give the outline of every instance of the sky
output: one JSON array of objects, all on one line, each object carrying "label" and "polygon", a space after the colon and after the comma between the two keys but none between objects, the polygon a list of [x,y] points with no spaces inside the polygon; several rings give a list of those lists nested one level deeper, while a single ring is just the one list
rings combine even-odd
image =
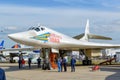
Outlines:
[{"label": "sky", "polygon": [[36,26],[39,24],[53,29],[57,31],[72,37],[73,36],[83,33],[84,33],[84,31],[87,19],[91,20],[90,21],[90,32],[96,34],[107,36],[113,38],[113,40],[111,41],[100,41],[99,39],[99,42],[109,43],[116,44],[120,43],[120,0],[0,0],[0,40],[5,40],[5,47],[8,48],[15,44],[15,42],[14,42],[7,37],[7,35],[12,33],[24,31],[29,29],[28,28],[32,26]]}]

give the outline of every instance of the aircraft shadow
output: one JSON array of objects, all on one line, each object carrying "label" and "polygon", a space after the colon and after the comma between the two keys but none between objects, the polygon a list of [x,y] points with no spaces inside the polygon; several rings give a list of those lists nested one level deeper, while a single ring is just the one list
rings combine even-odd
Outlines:
[{"label": "aircraft shadow", "polygon": [[115,72],[115,74],[107,76],[105,79],[106,80],[120,80],[120,66],[109,66],[107,67],[106,65],[105,67],[101,67],[100,70],[103,71],[111,72]]}]

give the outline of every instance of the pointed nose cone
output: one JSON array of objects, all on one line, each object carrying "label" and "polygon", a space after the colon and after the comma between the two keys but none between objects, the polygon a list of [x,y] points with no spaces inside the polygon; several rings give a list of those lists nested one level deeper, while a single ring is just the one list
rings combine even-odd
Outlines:
[{"label": "pointed nose cone", "polygon": [[31,37],[35,35],[37,35],[33,32],[28,31],[24,32],[21,32],[12,34],[8,34],[8,37],[14,41],[18,43],[25,44],[29,45],[28,44],[28,41],[29,43],[31,39],[29,38]]},{"label": "pointed nose cone", "polygon": [[16,41],[21,39],[23,37],[21,35],[23,34],[17,33],[14,34],[9,34],[8,37],[13,40]]},{"label": "pointed nose cone", "polygon": [[13,38],[13,34],[8,34],[9,39],[10,38]]},{"label": "pointed nose cone", "polygon": [[14,34],[10,34],[7,36],[11,39],[16,39],[16,36],[18,36]]}]

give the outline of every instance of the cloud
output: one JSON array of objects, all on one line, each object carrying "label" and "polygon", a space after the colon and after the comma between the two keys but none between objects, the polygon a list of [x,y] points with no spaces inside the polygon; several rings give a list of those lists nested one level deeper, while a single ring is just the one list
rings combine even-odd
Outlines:
[{"label": "cloud", "polygon": [[[23,27],[36,24],[40,23],[42,24],[58,27],[74,27],[72,26],[77,27],[83,26],[86,24],[83,25],[83,20],[85,24],[87,17],[88,18],[90,18],[92,20],[97,20],[107,18],[105,19],[109,18],[108,21],[110,18],[113,19],[117,17],[119,17],[119,11],[118,13],[112,12],[103,11],[89,10],[86,9],[86,10],[74,8],[52,8],[44,7],[46,8],[30,7],[17,6],[1,5],[0,8],[0,17],[1,17],[0,21],[0,25],[5,25],[5,26],[9,25],[14,26],[23,26]],[[99,19],[96,19],[97,18]]]},{"label": "cloud", "polygon": [[111,20],[113,19],[105,21],[100,21],[93,23],[94,27],[91,27],[91,31],[92,33],[101,35],[106,36],[113,38],[113,40],[109,42],[112,43],[119,43],[120,36],[118,34],[120,33],[120,29],[119,22],[120,20],[113,20],[115,19]]},{"label": "cloud", "polygon": [[[90,28],[92,32],[94,32],[98,33],[100,29],[104,34],[105,32],[120,31],[119,27],[115,23],[114,21],[119,19],[118,18],[120,17],[119,12],[103,11],[96,10],[92,10],[73,8],[57,8],[39,7],[32,7],[18,6],[4,5],[0,5],[0,26],[3,26],[7,28],[6,33],[10,33],[20,31],[27,30],[29,27],[37,25],[39,23],[48,27],[55,28],[57,28],[56,29],[60,27],[61,28],[65,28],[67,29],[72,28],[69,30],[72,30],[74,28],[78,29],[78,30],[85,27],[87,18],[88,19],[90,19]],[[81,29],[80,31],[82,31]],[[65,33],[67,33],[66,31]],[[73,34],[72,32],[71,34]],[[6,27],[7,26],[9,27]],[[83,30],[84,32],[84,29]]]},{"label": "cloud", "polygon": [[[66,0],[52,0],[54,1],[63,3],[70,4],[76,4],[76,3],[83,4],[94,4],[98,2],[100,2],[100,0],[95,1],[97,0],[89,0],[91,1],[87,0],[68,0],[70,1]],[[79,4],[77,4],[77,5],[78,5]]]},{"label": "cloud", "polygon": [[10,27],[5,27],[5,29],[10,30],[17,30],[17,27],[13,26],[8,26]]},{"label": "cloud", "polygon": [[115,0],[52,0],[59,3],[63,3],[65,7],[69,7],[80,8],[87,9],[98,10],[111,11],[111,10],[114,11],[120,11],[119,8],[120,10],[120,1],[118,0],[113,1]]},{"label": "cloud", "polygon": [[103,6],[108,8],[119,9],[120,7],[120,5],[112,3],[102,3]]}]

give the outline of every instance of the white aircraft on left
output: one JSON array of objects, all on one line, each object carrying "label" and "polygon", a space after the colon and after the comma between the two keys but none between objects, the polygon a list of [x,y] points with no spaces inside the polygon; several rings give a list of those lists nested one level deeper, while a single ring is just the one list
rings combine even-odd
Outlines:
[{"label": "white aircraft on left", "polygon": [[94,35],[89,32],[89,20],[87,20],[87,22],[85,32],[84,34],[73,37],[70,37],[68,36],[53,30],[44,26],[39,26],[30,28],[28,31],[11,34],[8,34],[8,37],[14,41],[18,43],[19,43],[29,46],[33,46],[32,48],[28,48],[12,49],[3,49],[0,51],[9,50],[31,50],[45,48],[51,48],[61,50],[72,50],[87,49],[95,49],[110,48],[120,48],[120,45],[114,44],[109,44],[101,43],[91,42],[87,41],[91,38],[102,39],[112,39],[107,37],[96,35]]}]

